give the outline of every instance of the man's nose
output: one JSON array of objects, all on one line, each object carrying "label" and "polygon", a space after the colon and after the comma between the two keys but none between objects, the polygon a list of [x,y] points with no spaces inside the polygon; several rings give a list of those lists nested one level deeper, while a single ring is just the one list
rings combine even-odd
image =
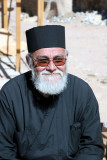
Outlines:
[{"label": "man's nose", "polygon": [[56,67],[53,61],[54,60],[50,60],[50,61],[47,67],[47,70],[54,71],[56,70]]}]

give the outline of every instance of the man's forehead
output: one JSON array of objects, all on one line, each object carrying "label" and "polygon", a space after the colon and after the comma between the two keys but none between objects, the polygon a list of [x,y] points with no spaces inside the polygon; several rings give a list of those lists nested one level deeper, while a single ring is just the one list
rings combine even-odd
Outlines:
[{"label": "man's forehead", "polygon": [[33,55],[37,55],[35,56],[41,55],[39,56],[43,55],[47,56],[46,55],[48,56],[49,55],[54,55],[52,56],[60,54],[61,55],[65,54],[65,49],[63,48],[57,47],[53,47],[55,48],[44,48],[37,50],[34,52],[33,51]]}]

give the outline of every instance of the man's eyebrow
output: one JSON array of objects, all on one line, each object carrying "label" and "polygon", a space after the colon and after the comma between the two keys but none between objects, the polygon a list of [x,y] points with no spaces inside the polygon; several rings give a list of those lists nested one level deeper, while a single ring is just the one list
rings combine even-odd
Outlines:
[{"label": "man's eyebrow", "polygon": [[48,57],[46,56],[37,56],[37,60],[39,58],[44,58],[48,59]]},{"label": "man's eyebrow", "polygon": [[64,57],[64,55],[62,54],[60,54],[55,56],[52,58],[60,57]]},{"label": "man's eyebrow", "polygon": [[[37,56],[37,60],[39,58],[49,59],[50,58],[44,55],[42,56]],[[64,55],[63,54],[59,54],[57,55],[56,55],[52,58],[60,57],[64,57]]]}]

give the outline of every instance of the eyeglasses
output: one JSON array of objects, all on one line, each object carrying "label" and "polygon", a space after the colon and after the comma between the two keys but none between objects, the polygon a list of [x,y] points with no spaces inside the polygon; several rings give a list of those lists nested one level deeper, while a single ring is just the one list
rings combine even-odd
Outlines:
[{"label": "eyeglasses", "polygon": [[61,66],[65,64],[66,60],[66,58],[62,57],[56,57],[52,59],[46,58],[41,58],[33,59],[35,62],[35,66],[37,67],[41,66],[42,67],[47,67],[49,65],[50,61],[53,61],[54,65],[57,66]]}]

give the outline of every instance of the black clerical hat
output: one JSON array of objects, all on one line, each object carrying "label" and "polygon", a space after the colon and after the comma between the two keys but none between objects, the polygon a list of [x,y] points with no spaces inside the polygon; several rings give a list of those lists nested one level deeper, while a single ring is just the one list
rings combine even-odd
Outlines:
[{"label": "black clerical hat", "polygon": [[58,47],[65,48],[65,27],[60,25],[46,25],[44,26],[40,26],[32,28],[26,31],[26,35],[27,41],[28,50],[29,52],[33,52],[39,49],[44,48]]}]

